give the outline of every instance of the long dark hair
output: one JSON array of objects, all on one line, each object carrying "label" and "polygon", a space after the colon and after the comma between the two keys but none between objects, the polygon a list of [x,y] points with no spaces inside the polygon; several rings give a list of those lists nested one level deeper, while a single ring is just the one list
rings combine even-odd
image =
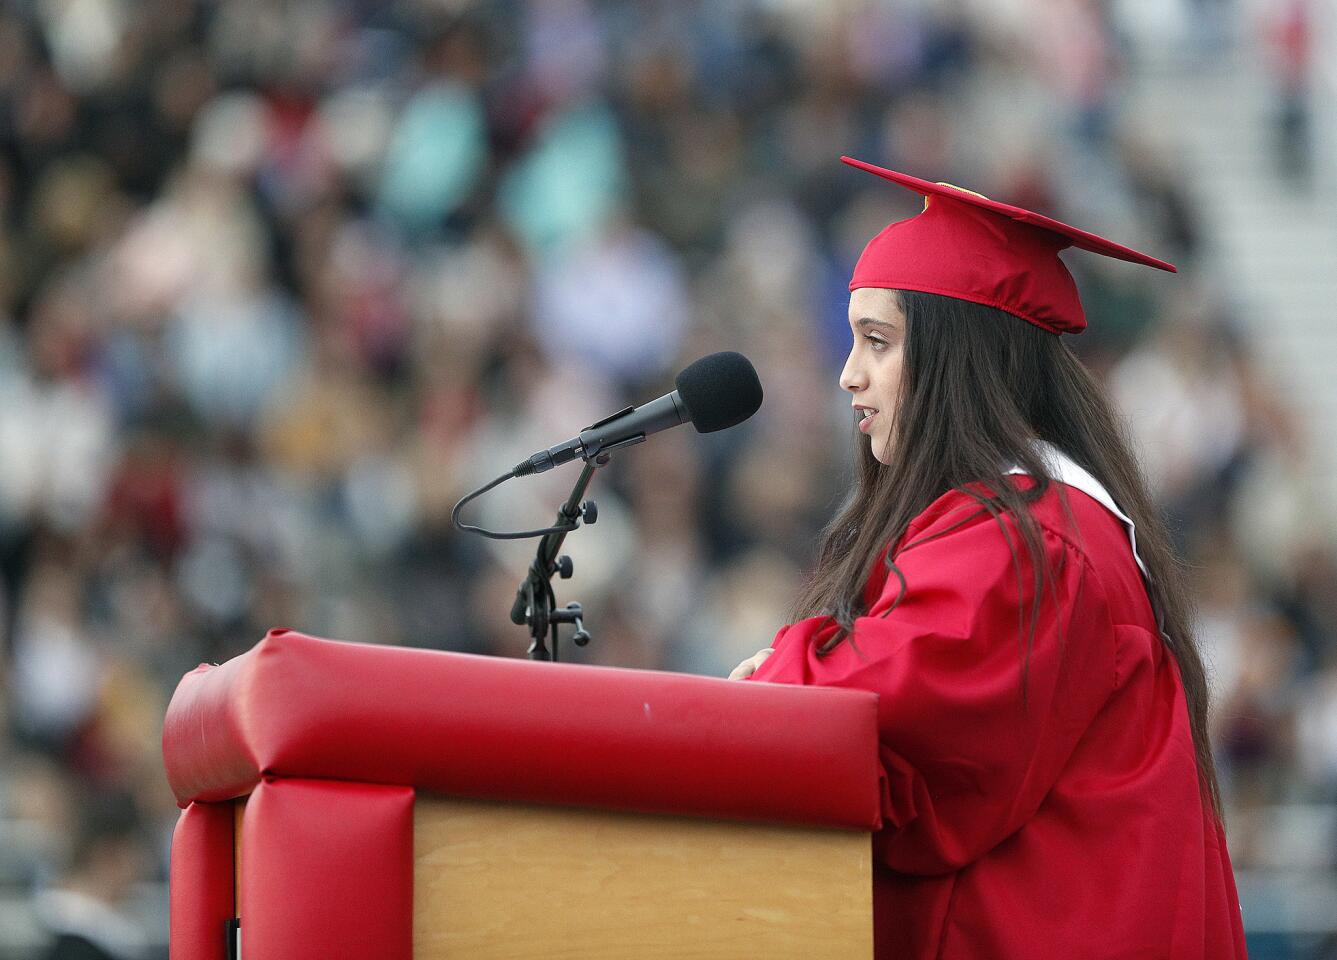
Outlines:
[{"label": "long dark hair", "polygon": [[[1209,689],[1192,627],[1192,607],[1182,562],[1173,551],[1165,524],[1151,501],[1123,425],[1102,388],[1060,337],[996,308],[934,294],[896,290],[907,324],[904,362],[891,463],[883,465],[873,457],[869,443],[857,443],[857,480],[849,497],[820,539],[815,570],[792,610],[795,619],[826,614],[841,628],[818,652],[824,654],[851,637],[854,619],[864,614],[863,587],[881,551],[902,536],[911,520],[942,494],[955,489],[972,497],[999,522],[1011,548],[1011,538],[1000,518],[1005,511],[1014,519],[1030,558],[1042,557],[1041,535],[1027,505],[1043,497],[1054,480],[1033,447],[1033,438],[1050,442],[1098,479],[1136,526],[1139,552],[1150,574],[1149,598],[1164,631],[1163,641],[1179,666],[1195,745],[1199,782],[1217,817],[1221,818],[1220,796],[1206,726]],[[1052,581],[1045,563],[1033,563],[1034,595],[1023,663],[1022,694],[1044,586]],[[1019,465],[1037,482],[1023,491],[1002,475],[1005,464]],[[905,595],[906,580],[888,551],[885,562]],[[991,498],[967,487],[978,482],[996,493]]]}]

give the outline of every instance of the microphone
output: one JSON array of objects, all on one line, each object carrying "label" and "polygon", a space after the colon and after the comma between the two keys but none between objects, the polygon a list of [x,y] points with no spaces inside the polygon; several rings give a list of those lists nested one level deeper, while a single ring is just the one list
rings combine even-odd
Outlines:
[{"label": "microphone", "polygon": [[518,477],[544,472],[578,457],[588,461],[611,449],[643,442],[649,434],[690,421],[699,433],[708,433],[732,427],[747,419],[759,409],[763,399],[761,385],[751,361],[739,353],[725,350],[696,360],[677,375],[674,391],[638,407],[628,407],[582,430],[577,437],[532,455],[514,468],[513,475]]}]

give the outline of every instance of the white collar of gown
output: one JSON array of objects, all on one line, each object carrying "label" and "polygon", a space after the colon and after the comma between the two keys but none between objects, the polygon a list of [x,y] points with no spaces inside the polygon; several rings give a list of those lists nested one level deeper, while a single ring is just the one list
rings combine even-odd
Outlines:
[{"label": "white collar of gown", "polygon": [[[1103,485],[1091,474],[1054,445],[1046,441],[1035,441],[1035,448],[1050,469],[1053,478],[1084,493],[1101,504],[1121,521],[1128,535],[1134,558],[1146,583],[1150,583],[1149,572],[1138,552],[1135,526],[1131,518],[1120,509]],[[1007,470],[1006,474],[1021,474],[1027,472],[1020,466],[1013,466]]]}]

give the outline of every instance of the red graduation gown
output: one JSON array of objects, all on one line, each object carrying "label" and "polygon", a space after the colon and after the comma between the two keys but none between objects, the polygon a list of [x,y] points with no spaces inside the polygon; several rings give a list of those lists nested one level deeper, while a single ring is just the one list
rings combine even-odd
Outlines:
[{"label": "red graduation gown", "polygon": [[[963,493],[946,493],[915,519],[893,549],[908,586],[903,601],[884,619],[901,586],[880,562],[865,589],[870,615],[856,620],[854,637],[822,659],[814,652],[834,629],[820,617],[783,627],[753,680],[858,687],[878,692],[883,828],[874,835],[875,953],[886,960],[1007,960],[1011,958],[1244,958],[1246,954],[1239,903],[1222,828],[1199,793],[1190,727],[1177,664],[1164,647],[1125,529],[1114,515],[1078,489],[1057,483],[1033,508],[1053,575],[1056,598],[1046,591],[1029,658],[1028,711],[1022,712],[1018,607],[1024,608],[1028,627],[1033,590],[1030,561],[1023,557],[1020,581],[999,523]],[[1066,493],[1077,526],[1067,522],[1058,491]],[[1013,519],[1006,517],[1012,544],[1023,542]],[[1035,481],[1018,476],[1022,490]]]}]

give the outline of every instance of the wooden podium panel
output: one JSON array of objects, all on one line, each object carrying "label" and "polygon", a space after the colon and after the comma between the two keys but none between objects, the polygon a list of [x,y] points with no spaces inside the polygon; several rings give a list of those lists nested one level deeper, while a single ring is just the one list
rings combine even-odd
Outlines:
[{"label": "wooden podium panel", "polygon": [[414,814],[414,960],[483,960],[639,958],[863,958],[872,957],[871,846],[868,832],[774,826],[458,800],[419,795]]}]

